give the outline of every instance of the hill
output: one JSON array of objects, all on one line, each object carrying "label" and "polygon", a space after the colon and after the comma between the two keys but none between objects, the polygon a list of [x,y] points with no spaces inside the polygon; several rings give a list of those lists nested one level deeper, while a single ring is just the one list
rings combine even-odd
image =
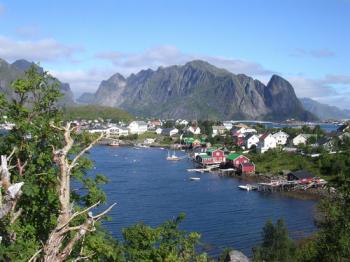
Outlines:
[{"label": "hill", "polygon": [[126,78],[117,72],[107,80],[102,81],[95,94],[84,94],[79,101],[83,102],[120,108],[135,115],[142,116],[168,118],[205,119],[245,119],[284,120],[290,118],[302,120],[313,120],[317,118],[304,109],[296,96],[293,88],[289,82],[277,75],[273,75],[267,85],[246,75],[240,74],[236,75],[224,69],[218,68],[204,61],[196,60],[181,66],[160,67],[156,70],[143,70]]},{"label": "hill", "polygon": [[[15,80],[23,77],[26,70],[28,70],[33,63],[22,59],[18,60],[11,64],[4,60],[0,58],[0,92],[5,94],[8,98],[13,97],[13,94],[10,87],[11,83]],[[74,104],[74,97],[69,85],[68,83],[63,83],[58,80],[59,86],[60,91],[65,95],[60,99],[59,104],[66,106],[70,106]],[[39,71],[43,72],[45,70],[39,66]]]},{"label": "hill", "polygon": [[76,119],[94,120],[100,118],[113,120],[115,122],[122,121],[127,123],[133,120],[134,118],[133,116],[126,112],[117,108],[108,107],[93,105],[84,105],[86,106],[81,105],[81,106],[68,107],[64,108],[64,120],[78,120]]},{"label": "hill", "polygon": [[301,98],[300,100],[305,109],[312,113],[318,117],[323,120],[332,119],[338,119],[336,120],[345,119],[350,119],[350,110],[343,110],[338,108],[334,106],[330,106],[326,104],[323,104],[309,98]]}]

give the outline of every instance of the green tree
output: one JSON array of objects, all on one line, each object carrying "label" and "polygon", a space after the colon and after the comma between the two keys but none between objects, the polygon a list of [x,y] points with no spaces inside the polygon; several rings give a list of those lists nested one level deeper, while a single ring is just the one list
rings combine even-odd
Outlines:
[{"label": "green tree", "polygon": [[[23,182],[22,195],[18,198],[10,213],[1,219],[0,234],[2,238],[0,249],[0,261],[26,261],[37,253],[38,258],[43,257],[42,247],[46,245],[51,233],[55,230],[62,210],[62,205],[60,197],[61,193],[57,190],[62,183],[60,168],[57,159],[64,151],[56,151],[60,148],[64,149],[65,143],[65,135],[60,128],[53,129],[51,123],[59,126],[62,114],[57,105],[57,101],[62,95],[59,90],[57,82],[47,72],[41,73],[35,64],[26,73],[24,78],[16,80],[12,85],[13,99],[6,101],[2,100],[2,112],[15,126],[1,142],[1,154],[7,155],[14,149],[14,153],[9,161],[9,165],[14,167],[11,171],[11,183]],[[69,215],[95,203],[102,203],[106,200],[104,193],[100,190],[98,185],[107,181],[103,176],[87,177],[87,170],[92,167],[92,162],[82,155],[76,162],[70,171],[70,175],[83,191],[72,193],[67,189],[70,208]],[[88,255],[93,259],[92,255],[96,257],[100,255],[106,257],[110,252],[99,254],[99,250],[105,251],[110,246],[117,246],[116,242],[112,245],[108,235],[100,233],[97,221],[94,233],[85,235],[85,248],[82,248],[82,242],[75,241],[68,256],[75,257]],[[90,144],[93,138],[86,133],[78,134],[72,130],[71,138],[74,142],[66,153],[66,163],[72,163],[73,156]],[[60,244],[64,246],[77,236],[77,232],[72,227],[81,225],[87,218],[86,212],[81,212],[65,226],[71,227]],[[98,245],[99,249],[92,247]],[[6,192],[1,191],[2,196]]]},{"label": "green tree", "polygon": [[314,261],[349,261],[350,255],[350,174],[350,154],[348,153],[344,156],[345,162],[345,166],[330,182],[330,186],[335,188],[336,192],[331,194],[325,199],[321,203],[319,208],[324,217],[320,224],[320,230],[317,235],[316,244],[317,254]]},{"label": "green tree", "polygon": [[200,236],[198,233],[193,232],[188,234],[184,231],[179,229],[179,224],[184,218],[184,214],[180,214],[176,219],[167,221],[163,225],[153,228],[143,224],[138,224],[132,227],[123,230],[123,234],[125,242],[124,247],[125,257],[127,261],[133,261],[137,262],[142,261],[167,261],[172,262],[203,261],[209,261],[209,260],[205,253],[198,255],[196,253],[196,247],[199,242]]},{"label": "green tree", "polygon": [[264,225],[262,236],[263,240],[261,245],[253,249],[253,261],[274,261],[278,262],[289,261],[295,261],[295,254],[296,248],[294,242],[290,239],[288,235],[288,231],[283,221],[284,220],[279,219],[275,226],[270,220]]}]

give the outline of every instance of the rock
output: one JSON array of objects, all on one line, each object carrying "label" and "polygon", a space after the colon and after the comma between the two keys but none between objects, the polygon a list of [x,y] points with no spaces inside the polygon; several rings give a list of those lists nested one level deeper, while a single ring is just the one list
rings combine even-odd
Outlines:
[{"label": "rock", "polygon": [[143,70],[126,78],[117,73],[107,80],[102,81],[93,97],[85,95],[80,100],[89,102],[93,104],[118,107],[132,114],[140,116],[181,119],[216,119],[227,120],[234,119],[279,120],[294,119],[310,121],[316,119],[313,115],[305,111],[297,97],[291,84],[280,76],[274,75],[267,85],[246,75],[240,74],[234,74],[224,69],[218,68],[204,61],[196,60],[181,66],[160,67],[156,70]]},{"label": "rock", "polygon": [[242,252],[235,250],[232,251],[231,250],[227,256],[224,261],[227,262],[248,262],[250,261],[248,257],[243,254]]}]

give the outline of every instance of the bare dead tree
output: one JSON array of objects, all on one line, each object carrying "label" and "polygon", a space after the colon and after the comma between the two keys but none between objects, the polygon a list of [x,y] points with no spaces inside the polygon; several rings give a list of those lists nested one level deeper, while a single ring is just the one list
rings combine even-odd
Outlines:
[{"label": "bare dead tree", "polygon": [[[59,214],[56,227],[51,232],[46,243],[44,243],[42,250],[43,261],[48,262],[56,262],[63,261],[69,257],[76,243],[78,243],[87,233],[95,230],[94,224],[105,216],[112,208],[116,204],[114,204],[98,215],[93,215],[91,211],[94,207],[98,206],[99,202],[81,211],[74,212],[74,207],[70,197],[70,179],[73,168],[78,165],[79,159],[101,139],[104,135],[102,134],[94,140],[71,159],[69,157],[69,152],[72,148],[74,144],[72,133],[75,132],[75,127],[71,127],[71,123],[69,122],[63,127],[58,127],[51,123],[51,127],[64,134],[64,146],[60,149],[53,148],[53,158],[59,169],[58,180],[58,191],[60,207]],[[84,222],[77,226],[71,226],[73,220],[83,215],[87,216]],[[40,251],[38,251],[30,260],[35,261],[35,257],[39,255]],[[67,236],[71,236],[69,240]]]},{"label": "bare dead tree", "polygon": [[[13,224],[20,215],[22,211],[21,209],[16,211],[17,202],[21,195],[22,194],[21,189],[24,183],[23,182],[12,184],[11,181],[11,176],[10,169],[15,168],[7,164],[11,162],[11,159],[16,149],[14,148],[12,152],[8,158],[4,155],[1,156],[0,177],[0,219],[9,218],[10,224]],[[10,239],[10,241],[14,241],[16,238],[16,234],[12,233],[8,236]]]}]

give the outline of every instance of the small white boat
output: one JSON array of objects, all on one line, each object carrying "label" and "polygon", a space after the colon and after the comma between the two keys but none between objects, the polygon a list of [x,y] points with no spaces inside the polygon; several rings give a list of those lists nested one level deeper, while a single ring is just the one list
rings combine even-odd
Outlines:
[{"label": "small white boat", "polygon": [[255,187],[257,186],[249,185],[251,184],[248,184],[244,185],[239,185],[238,187],[239,189],[249,191],[258,189]]},{"label": "small white boat", "polygon": [[112,142],[107,145],[114,147],[118,147],[120,145],[118,141],[114,140]]},{"label": "small white boat", "polygon": [[181,160],[181,158],[175,155],[175,150],[174,153],[170,156],[169,151],[168,150],[168,155],[166,159],[166,160],[171,161],[177,161]]},{"label": "small white boat", "polygon": [[191,182],[192,181],[197,181],[201,179],[198,177],[190,177]]}]

